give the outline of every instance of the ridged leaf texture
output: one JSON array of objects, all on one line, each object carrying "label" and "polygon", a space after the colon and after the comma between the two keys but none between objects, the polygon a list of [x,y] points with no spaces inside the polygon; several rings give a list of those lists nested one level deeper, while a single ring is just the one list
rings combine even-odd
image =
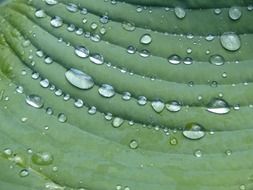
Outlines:
[{"label": "ridged leaf texture", "polygon": [[253,0],[247,0],[118,0],[11,0],[1,2],[0,11],[0,190],[7,190],[187,190],[253,190],[253,185],[253,24]]}]

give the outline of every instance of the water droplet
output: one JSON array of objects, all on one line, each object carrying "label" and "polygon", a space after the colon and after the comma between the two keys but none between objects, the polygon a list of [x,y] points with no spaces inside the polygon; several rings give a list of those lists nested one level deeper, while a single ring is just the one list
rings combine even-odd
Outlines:
[{"label": "water droplet", "polygon": [[236,33],[230,32],[225,32],[227,33],[223,33],[220,38],[221,45],[227,50],[231,51],[235,51],[239,49],[241,46],[241,42],[239,37]]},{"label": "water droplet", "polygon": [[152,42],[152,38],[151,38],[150,34],[146,34],[142,35],[140,39],[140,43],[146,45],[150,44]]},{"label": "water droplet", "polygon": [[122,96],[122,99],[127,101],[131,99],[131,94],[128,92],[124,92]]},{"label": "water droplet", "polygon": [[96,108],[95,106],[92,106],[88,111],[89,114],[92,115],[96,114],[97,109]]},{"label": "water droplet", "polygon": [[90,26],[92,30],[96,30],[98,26],[97,24],[93,22],[93,24],[92,22]]},{"label": "water droplet", "polygon": [[127,31],[134,31],[135,29],[135,25],[132,23],[127,22],[123,22],[122,25],[123,29],[125,29]]},{"label": "water droplet", "polygon": [[197,140],[203,138],[205,135],[204,127],[197,123],[188,123],[183,130],[183,135],[187,138],[193,140]]},{"label": "water droplet", "polygon": [[175,7],[175,14],[177,18],[182,19],[186,16],[186,13],[184,9],[180,7]]},{"label": "water droplet", "polygon": [[112,122],[112,126],[115,128],[116,128],[120,127],[123,123],[125,121],[121,118],[117,117],[115,117]]},{"label": "water droplet", "polygon": [[78,6],[77,5],[72,3],[68,3],[66,6],[66,8],[69,12],[73,12],[74,13],[78,11]]},{"label": "water droplet", "polygon": [[137,149],[138,147],[138,142],[135,140],[131,140],[129,146],[131,149]]},{"label": "water droplet", "polygon": [[39,78],[39,73],[34,72],[33,74],[32,72],[32,79],[36,80],[37,79]]},{"label": "water droplet", "polygon": [[39,165],[49,165],[53,163],[53,159],[54,159],[52,154],[47,152],[39,152],[34,154],[33,154],[31,158],[33,163]]},{"label": "water droplet", "polygon": [[166,109],[171,112],[177,112],[181,110],[181,106],[179,102],[177,101],[172,101],[166,104]]},{"label": "water droplet", "polygon": [[168,58],[169,63],[176,65],[180,63],[181,61],[181,59],[178,55],[174,54],[169,57]]},{"label": "water droplet", "polygon": [[165,105],[162,101],[158,100],[156,100],[151,103],[152,107],[155,111],[159,113],[162,112],[165,106]]},{"label": "water droplet", "polygon": [[16,92],[22,94],[24,92],[24,88],[21,86],[17,86],[16,88]]},{"label": "water droplet", "polygon": [[205,39],[208,41],[210,41],[214,40],[214,36],[210,34],[208,36],[207,35]]},{"label": "water droplet", "polygon": [[87,58],[89,55],[89,51],[86,47],[82,46],[77,46],[75,49],[75,54],[81,58]]},{"label": "water droplet", "polygon": [[46,110],[46,112],[48,115],[52,115],[53,113],[53,109],[50,107],[49,106]]},{"label": "water droplet", "polygon": [[36,55],[41,58],[41,57],[45,56],[44,55],[43,51],[39,50],[37,52],[36,50]]},{"label": "water droplet", "polygon": [[13,153],[13,151],[9,148],[5,148],[3,151],[4,155],[8,156],[8,157],[12,155]]},{"label": "water droplet", "polygon": [[27,169],[23,169],[19,172],[19,176],[22,177],[27,177],[29,175],[29,171]]},{"label": "water droplet", "polygon": [[115,94],[114,88],[110,85],[106,84],[102,84],[102,85],[98,90],[99,94],[104,97],[109,98],[113,97]]},{"label": "water droplet", "polygon": [[45,10],[38,9],[40,10],[36,10],[35,12],[35,16],[38,18],[42,18],[46,17],[46,15],[44,11]]},{"label": "water droplet", "polygon": [[237,20],[241,17],[242,13],[239,7],[234,6],[230,8],[229,11],[229,17],[233,20]]},{"label": "water droplet", "polygon": [[105,115],[105,119],[109,121],[112,120],[112,114],[110,113],[108,113]]},{"label": "water droplet", "polygon": [[186,57],[183,61],[184,64],[187,65],[191,65],[193,63],[193,59],[190,57]]},{"label": "water droplet", "polygon": [[243,184],[239,186],[239,189],[242,190],[246,190],[246,186]]},{"label": "water droplet", "polygon": [[65,114],[64,113],[60,113],[58,116],[58,121],[62,123],[63,123],[67,121],[67,118]]},{"label": "water droplet", "polygon": [[175,137],[171,137],[170,140],[170,144],[173,145],[177,145],[178,143],[178,141]]},{"label": "water droplet", "polygon": [[40,81],[40,85],[44,88],[48,88],[50,83],[49,84],[49,80],[48,79],[44,79]]},{"label": "water droplet", "polygon": [[196,150],[194,153],[194,155],[195,157],[200,158],[202,157],[202,151],[200,150]]},{"label": "water droplet", "polygon": [[59,2],[56,0],[45,0],[46,4],[51,5],[55,5]]},{"label": "water droplet", "polygon": [[98,53],[94,53],[92,54],[91,54],[89,58],[91,62],[96,64],[99,65],[103,64],[104,63],[104,59],[102,55]]},{"label": "water droplet", "polygon": [[209,61],[210,63],[214,65],[219,66],[223,65],[225,62],[224,58],[220,55],[216,55],[218,54],[210,56]]},{"label": "water droplet", "polygon": [[38,109],[43,107],[44,103],[41,97],[37,95],[32,95],[34,94],[26,96],[26,103],[31,106],[35,108],[39,108]]},{"label": "water droplet", "polygon": [[109,17],[107,15],[103,15],[100,19],[100,22],[103,24],[107,24],[109,21]]},{"label": "water droplet", "polygon": [[227,156],[231,156],[232,155],[232,151],[230,150],[226,150],[225,153]]},{"label": "water droplet", "polygon": [[147,98],[144,96],[139,96],[137,102],[139,105],[144,106],[147,102]]},{"label": "water droplet", "polygon": [[44,61],[46,64],[52,64],[53,61],[51,57],[47,56]]},{"label": "water droplet", "polygon": [[56,16],[52,18],[50,23],[51,23],[52,26],[56,28],[58,28],[62,26],[63,25],[63,21],[61,17],[57,16]]},{"label": "water droplet", "polygon": [[214,8],[214,13],[217,15],[221,14],[222,10],[218,8],[216,8],[215,10]]},{"label": "water droplet", "polygon": [[77,99],[74,104],[75,107],[79,108],[83,107],[84,103],[81,99]]},{"label": "water droplet", "polygon": [[69,83],[78,88],[86,90],[92,88],[94,86],[94,82],[92,78],[90,76],[83,72],[79,70],[72,68],[66,72],[65,75],[66,78]]},{"label": "water droplet", "polygon": [[140,51],[140,56],[144,58],[146,58],[150,56],[150,52],[148,50],[144,49]]},{"label": "water droplet", "polygon": [[208,105],[207,111],[211,112],[212,113],[221,114],[225,114],[230,112],[230,108],[228,104],[225,100],[221,99],[214,98],[216,99],[211,100],[209,104]]}]

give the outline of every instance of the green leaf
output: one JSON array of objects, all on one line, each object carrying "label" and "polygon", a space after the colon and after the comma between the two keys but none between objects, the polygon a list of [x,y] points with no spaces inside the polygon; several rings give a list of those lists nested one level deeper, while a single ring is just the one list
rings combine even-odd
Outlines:
[{"label": "green leaf", "polygon": [[174,0],[170,1],[156,0],[121,1],[87,0],[12,0],[14,1],[0,1],[0,167],[0,189],[41,190],[145,190],[249,190],[253,188],[253,173],[252,169],[253,149],[252,109],[253,95],[253,72],[252,68],[253,30],[253,0],[211,1]]}]

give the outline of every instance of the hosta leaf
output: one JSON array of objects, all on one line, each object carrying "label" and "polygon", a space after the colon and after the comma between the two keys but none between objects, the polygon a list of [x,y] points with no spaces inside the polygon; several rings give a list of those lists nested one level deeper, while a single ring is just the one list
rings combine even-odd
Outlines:
[{"label": "hosta leaf", "polygon": [[210,1],[174,0],[170,1],[156,0],[121,1],[93,0],[12,0],[0,2],[0,167],[0,189],[41,190],[145,190],[186,190],[249,190],[253,188],[253,142],[252,119],[253,86],[252,82],[253,38],[252,32],[253,0]]}]

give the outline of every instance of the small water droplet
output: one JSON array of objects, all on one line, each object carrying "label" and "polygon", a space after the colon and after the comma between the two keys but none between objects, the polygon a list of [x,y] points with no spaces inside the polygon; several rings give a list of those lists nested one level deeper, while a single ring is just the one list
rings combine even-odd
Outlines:
[{"label": "small water droplet", "polygon": [[52,154],[48,152],[40,152],[33,154],[31,158],[33,163],[37,165],[48,165],[52,164],[54,159]]},{"label": "small water droplet", "polygon": [[24,88],[21,86],[17,86],[16,88],[16,92],[22,94],[24,92]]},{"label": "small water droplet", "polygon": [[106,115],[105,113],[105,119],[108,121],[112,120],[112,114],[111,113],[107,113]]},{"label": "small water droplet", "polygon": [[126,30],[127,31],[134,31],[135,29],[135,25],[132,23],[127,22],[123,22],[122,24],[122,28]]},{"label": "small water droplet", "polygon": [[211,112],[212,113],[221,114],[225,114],[230,112],[230,108],[228,104],[225,100],[221,99],[214,98],[216,99],[211,100],[209,104],[208,105],[207,111]]},{"label": "small water droplet", "polygon": [[110,85],[108,84],[102,84],[102,85],[98,90],[99,94],[104,97],[109,98],[113,97],[115,94],[114,88]]},{"label": "small water droplet", "polygon": [[131,93],[127,92],[124,92],[122,96],[122,99],[127,101],[131,99]]},{"label": "small water droplet", "polygon": [[[112,122],[112,126],[115,128],[117,128],[121,126],[123,124],[124,120],[122,118],[116,117],[115,117]],[[111,117],[111,116],[110,115],[110,117]]]},{"label": "small water droplet", "polygon": [[53,27],[58,28],[62,26],[63,25],[63,21],[61,17],[57,16],[56,16],[52,18],[50,22]]},{"label": "small water droplet", "polygon": [[99,21],[103,24],[107,24],[109,21],[109,17],[107,15],[103,15],[100,19]]},{"label": "small water droplet", "polygon": [[142,106],[146,105],[147,101],[147,98],[144,96],[139,96],[137,102],[138,104]]},{"label": "small water droplet", "polygon": [[96,114],[97,110],[95,106],[92,106],[88,111],[89,114],[92,115]]},{"label": "small water droplet", "polygon": [[63,123],[67,121],[67,118],[65,114],[64,113],[60,113],[58,116],[58,121],[62,123]]},{"label": "small water droplet", "polygon": [[231,156],[232,155],[232,151],[230,150],[226,150],[225,153],[227,156]]},{"label": "small water droplet", "polygon": [[78,11],[78,6],[77,5],[72,3],[68,3],[66,6],[66,8],[69,12],[73,12],[74,13]]},{"label": "small water droplet", "polygon": [[51,57],[47,56],[44,61],[46,64],[52,64],[53,61]]},{"label": "small water droplet", "polygon": [[173,145],[177,145],[178,143],[178,141],[175,137],[171,137],[170,140],[170,144]]},{"label": "small water droplet", "polygon": [[210,56],[209,61],[210,63],[214,65],[219,66],[223,65],[225,63],[225,59],[220,55],[216,55],[218,54]]},{"label": "small water droplet", "polygon": [[226,32],[222,34],[220,38],[221,45],[227,50],[231,51],[235,51],[239,49],[240,49],[241,45],[241,42],[239,37],[236,33],[230,32]]},{"label": "small water droplet", "polygon": [[178,55],[174,54],[169,57],[168,58],[169,63],[176,65],[180,63],[181,61],[181,59]]},{"label": "small water droplet", "polygon": [[19,176],[22,177],[27,177],[29,175],[29,171],[27,169],[23,169],[19,172]]},{"label": "small water droplet", "polygon": [[13,151],[9,148],[5,148],[3,151],[4,155],[8,156],[8,157],[12,155],[13,153]]},{"label": "small water droplet", "polygon": [[195,157],[200,158],[202,157],[202,151],[200,150],[196,150],[194,153],[194,155]]},{"label": "small water droplet", "polygon": [[93,87],[94,86],[94,82],[92,78],[93,77],[91,77],[85,73],[79,70],[72,68],[66,72],[65,75],[66,78],[68,82],[78,88],[83,89],[89,89]]},{"label": "small water droplet", "polygon": [[59,2],[56,0],[45,0],[46,4],[51,5],[55,5]]},{"label": "small water droplet", "polygon": [[182,107],[181,108],[181,104],[177,101],[172,101],[166,104],[166,109],[171,112],[176,112],[180,111]]},{"label": "small water droplet", "polygon": [[95,64],[100,65],[104,63],[104,59],[102,55],[98,53],[95,53],[91,54],[89,58],[91,62]]},{"label": "small water droplet", "polygon": [[183,135],[187,138],[193,140],[197,140],[203,138],[205,135],[204,127],[197,123],[189,123],[184,127],[183,131]]},{"label": "small water droplet", "polygon": [[137,149],[138,147],[138,142],[135,140],[131,140],[129,146],[131,149]]},{"label": "small water droplet", "polygon": [[151,38],[150,34],[146,34],[142,35],[140,39],[140,43],[146,45],[150,44],[152,42],[152,38]]},{"label": "small water droplet", "polygon": [[89,55],[89,51],[86,47],[82,46],[77,46],[75,49],[75,53],[78,57],[83,58],[87,58]]},{"label": "small water droplet", "polygon": [[40,81],[40,85],[44,88],[48,88],[50,83],[49,84],[49,80],[48,79],[44,79]]},{"label": "small water droplet", "polygon": [[84,103],[81,99],[77,99],[74,103],[74,106],[78,108],[79,108],[83,107]]},{"label": "small water droplet", "polygon": [[39,108],[38,109],[43,107],[44,103],[41,97],[37,95],[31,94],[33,95],[30,95],[26,96],[26,103],[31,106],[35,108]]},{"label": "small water droplet", "polygon": [[158,100],[156,100],[151,103],[153,109],[158,113],[162,112],[165,106],[165,105],[162,101]]},{"label": "small water droplet", "polygon": [[37,18],[42,18],[46,17],[46,15],[44,11],[45,10],[38,9],[40,10],[36,10],[35,15]]}]

